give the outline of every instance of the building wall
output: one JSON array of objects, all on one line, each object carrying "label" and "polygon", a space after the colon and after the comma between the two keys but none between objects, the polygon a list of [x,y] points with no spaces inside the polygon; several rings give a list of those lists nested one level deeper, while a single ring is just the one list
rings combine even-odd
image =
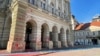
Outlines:
[{"label": "building wall", "polygon": [[[3,43],[3,47],[6,47],[7,45],[7,51],[10,52],[14,52],[25,51],[25,46],[27,46],[27,43],[24,41],[26,40],[25,37],[27,36],[26,33],[26,29],[27,23],[30,23],[32,26],[32,33],[28,36],[30,36],[29,41],[30,41],[30,45],[29,45],[31,49],[36,50],[40,50],[42,49],[42,45],[44,45],[46,48],[51,49],[55,47],[53,46],[57,47],[55,48],[68,47],[68,43],[71,46],[73,46],[73,37],[70,37],[71,35],[70,31],[71,29],[69,25],[70,20],[69,3],[70,5],[69,1],[67,1],[65,2],[66,6],[69,6],[66,8],[64,8],[64,4],[63,4],[65,0],[61,0],[61,5],[57,5],[57,2],[56,5],[55,2],[55,1],[58,2],[58,0],[44,0],[46,1],[38,0],[33,0],[36,2],[31,4],[31,1],[29,5],[28,0],[12,0],[11,6],[11,10],[9,11],[8,9],[8,14],[6,18],[7,18],[4,25],[3,35],[2,39],[6,39],[6,45],[3,41],[1,44]],[[42,32],[43,32],[42,28],[44,28],[45,33],[41,33]],[[42,42],[41,39],[43,38],[45,42]],[[67,8],[67,11],[66,12],[62,11],[65,9],[66,10]],[[69,30],[69,34],[67,34],[67,30]],[[48,5],[52,3],[55,3],[53,4],[51,5],[53,6]],[[54,37],[51,41],[50,37],[51,38]],[[48,3],[46,4],[44,6],[44,3]],[[1,17],[0,19],[3,20]],[[2,29],[1,27],[0,31]],[[56,29],[56,31],[53,30]],[[44,35],[42,36],[41,34],[42,34]],[[57,8],[60,7],[59,9]],[[8,45],[7,43],[8,41]],[[58,10],[55,10],[56,9]],[[10,13],[12,14],[9,14]],[[53,34],[50,34],[51,33]]]},{"label": "building wall", "polygon": [[100,27],[96,26],[92,26],[88,28],[91,30],[89,31],[99,31],[100,29]]},{"label": "building wall", "polygon": [[[96,37],[100,35],[99,31],[100,31],[99,28],[97,29],[97,27],[95,27],[94,28],[91,26],[92,28],[88,30],[87,28],[86,30],[78,30],[78,31],[75,31],[75,35],[74,36],[75,36],[75,42],[77,42],[77,41],[81,43],[81,42],[84,43],[84,44],[81,45],[92,45],[93,44],[92,39],[96,39]],[[98,41],[99,41],[99,38]],[[94,30],[94,29],[96,29]],[[99,43],[98,43],[99,44]]]},{"label": "building wall", "polygon": [[72,30],[75,30],[75,27],[79,24],[74,15],[71,15],[71,18]]}]

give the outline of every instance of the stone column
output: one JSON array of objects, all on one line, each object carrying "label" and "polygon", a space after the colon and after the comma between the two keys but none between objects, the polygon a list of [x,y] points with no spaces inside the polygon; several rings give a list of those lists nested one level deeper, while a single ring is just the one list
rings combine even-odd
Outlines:
[{"label": "stone column", "polygon": [[46,48],[51,49],[53,48],[53,42],[51,41],[50,40],[49,32],[47,32],[43,34],[45,34],[45,35],[43,43]]},{"label": "stone column", "polygon": [[31,34],[34,36],[32,36],[30,45],[33,50],[41,50],[41,27],[38,27],[32,31],[35,31]]},{"label": "stone column", "polygon": [[[26,12],[25,13],[26,9],[26,6],[28,5],[24,6],[25,4],[17,1],[17,0],[13,3],[12,2],[13,7],[12,5],[12,23],[11,28],[10,35],[8,43],[7,50],[9,52],[21,52],[25,50],[25,40],[24,42],[25,38],[25,27],[26,29],[25,24],[26,24],[25,20],[25,16]],[[19,7],[22,6],[24,7]],[[21,8],[21,9],[20,10],[20,8]]]},{"label": "stone column", "polygon": [[61,44],[58,40],[58,33],[54,32],[52,33],[53,43],[54,48],[60,48],[61,46]]},{"label": "stone column", "polygon": [[61,43],[62,47],[67,47],[66,35],[65,33],[61,33],[60,35],[61,39]]}]

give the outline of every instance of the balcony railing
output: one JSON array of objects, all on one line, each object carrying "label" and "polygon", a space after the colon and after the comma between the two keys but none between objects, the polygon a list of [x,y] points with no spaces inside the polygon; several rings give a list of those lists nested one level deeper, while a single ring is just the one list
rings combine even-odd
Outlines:
[{"label": "balcony railing", "polygon": [[62,18],[60,19],[66,20],[68,17],[64,14],[66,13],[61,12],[61,10],[56,9],[53,7],[49,5],[45,5],[45,7],[43,7],[41,6],[41,2],[39,3],[31,4],[33,7],[41,9],[43,12],[50,13],[52,16]]}]

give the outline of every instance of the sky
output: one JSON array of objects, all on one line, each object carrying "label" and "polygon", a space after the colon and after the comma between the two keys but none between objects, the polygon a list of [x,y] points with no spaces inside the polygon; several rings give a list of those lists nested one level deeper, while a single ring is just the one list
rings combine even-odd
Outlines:
[{"label": "sky", "polygon": [[100,0],[70,0],[71,2],[71,12],[75,17],[78,22],[82,23],[86,23],[91,21],[95,15],[100,14]]}]

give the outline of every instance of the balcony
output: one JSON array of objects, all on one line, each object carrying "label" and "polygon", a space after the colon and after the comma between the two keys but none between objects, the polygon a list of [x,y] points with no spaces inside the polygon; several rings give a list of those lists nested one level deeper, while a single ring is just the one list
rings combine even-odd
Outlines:
[{"label": "balcony", "polygon": [[31,6],[43,12],[53,16],[54,17],[58,18],[64,21],[68,21],[66,20],[68,17],[64,15],[66,14],[60,11],[61,10],[56,9],[53,7],[49,5],[41,6],[41,3],[36,3],[38,4],[34,3],[36,4],[30,4],[29,2],[29,6]]}]

